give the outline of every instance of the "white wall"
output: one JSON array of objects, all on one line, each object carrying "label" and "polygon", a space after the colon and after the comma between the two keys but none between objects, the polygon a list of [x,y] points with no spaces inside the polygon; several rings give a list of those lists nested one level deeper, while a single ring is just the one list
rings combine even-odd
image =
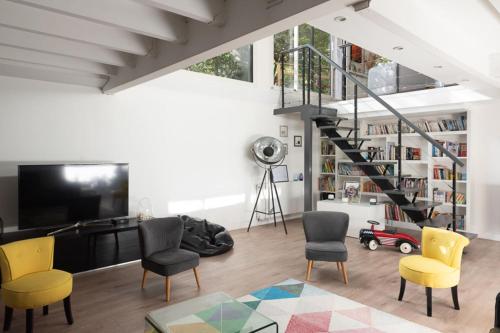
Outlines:
[{"label": "white wall", "polygon": [[500,125],[500,100],[493,100],[493,101],[482,103],[478,103],[471,105],[469,115],[469,126],[470,132],[469,167],[471,190],[471,194],[469,199],[471,204],[470,225],[474,231],[478,232],[480,237],[492,239],[500,241]]},{"label": "white wall", "polygon": [[[15,225],[17,219],[16,164],[34,162],[69,162],[114,161],[130,163],[130,214],[136,214],[138,201],[146,196],[151,199],[154,216],[165,216],[177,212],[179,205],[193,215],[203,217],[230,228],[246,227],[251,212],[257,184],[262,176],[262,170],[256,167],[249,153],[250,144],[261,135],[279,136],[279,124],[289,125],[289,137],[282,140],[289,144],[289,154],[285,162],[289,164],[289,174],[303,171],[303,149],[293,147],[293,134],[302,135],[302,125],[299,119],[286,119],[273,116],[272,111],[278,100],[278,92],[272,89],[272,38],[254,44],[255,84],[184,71],[180,71],[155,81],[112,96],[104,95],[93,89],[28,80],[0,77],[0,214],[8,225]],[[280,184],[285,214],[302,211],[302,182]]]}]

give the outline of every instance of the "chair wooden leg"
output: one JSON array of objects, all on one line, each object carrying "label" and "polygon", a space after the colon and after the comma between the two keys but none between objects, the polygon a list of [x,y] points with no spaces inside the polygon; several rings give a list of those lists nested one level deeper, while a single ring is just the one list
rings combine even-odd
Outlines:
[{"label": "chair wooden leg", "polygon": [[73,319],[71,307],[71,302],[70,295],[63,300],[65,313],[66,318],[68,325],[72,325],[74,321]]},{"label": "chair wooden leg", "polygon": [[348,279],[347,275],[346,264],[343,262],[341,262],[340,265],[342,270],[344,283],[347,285],[348,285]]},{"label": "chair wooden leg", "polygon": [[3,329],[4,331],[8,331],[10,328],[12,320],[13,312],[13,308],[5,306],[4,325]]},{"label": "chair wooden leg", "polygon": [[400,287],[400,291],[398,299],[398,301],[402,301],[403,299],[404,294],[406,285],[406,281],[402,276],[401,278]]},{"label": "chair wooden leg", "polygon": [[456,310],[460,310],[460,308],[458,298],[458,286],[455,286],[451,288],[453,301],[454,305],[454,307]]},{"label": "chair wooden leg", "polygon": [[170,302],[171,286],[171,281],[169,276],[168,275],[165,279],[166,298],[166,301],[169,302]]},{"label": "chair wooden leg", "polygon": [[338,262],[336,262],[337,268],[339,272],[340,270],[340,263]]},{"label": "chair wooden leg", "polygon": [[148,271],[145,269],[144,268],[143,274],[141,286],[141,289],[144,289],[146,280],[147,274]]},{"label": "chair wooden leg", "polygon": [[427,315],[428,317],[432,317],[432,288],[428,287],[426,287],[426,291],[427,305]]},{"label": "chair wooden leg", "polygon": [[33,331],[33,309],[26,309],[26,333],[32,333]]},{"label": "chair wooden leg", "polygon": [[48,305],[44,305],[46,306],[43,306],[43,314],[44,316],[48,315],[49,311],[49,309]]},{"label": "chair wooden leg", "polygon": [[196,266],[195,268],[194,266],[193,270],[197,286],[198,289],[200,289],[200,285],[198,273]]},{"label": "chair wooden leg", "polygon": [[310,279],[311,272],[313,267],[313,261],[311,260],[308,261],[306,276],[306,281],[309,281]]}]

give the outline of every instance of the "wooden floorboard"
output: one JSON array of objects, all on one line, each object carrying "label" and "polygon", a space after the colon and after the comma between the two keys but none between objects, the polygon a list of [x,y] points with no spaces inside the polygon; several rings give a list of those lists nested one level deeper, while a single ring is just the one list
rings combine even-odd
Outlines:
[{"label": "wooden floorboard", "polygon": [[[495,295],[500,291],[500,242],[476,240],[469,246],[463,260],[462,276],[459,288],[460,311],[453,310],[451,292],[447,289],[433,291],[433,318],[426,317],[425,288],[408,283],[403,303],[397,301],[399,286],[398,261],[403,255],[393,248],[380,248],[372,253],[360,245],[357,239],[347,238],[349,257],[347,264],[349,286],[343,283],[341,274],[334,263],[315,262],[311,278],[311,284],[373,307],[444,332],[488,332],[493,324]],[[172,277],[172,303],[209,293],[221,291],[237,297],[289,278],[304,280],[307,264],[304,255],[304,236],[301,224],[297,221],[288,224],[289,235],[285,235],[280,224],[277,229],[271,225],[253,227],[249,234],[244,230],[232,231],[236,247],[230,252],[220,256],[202,259],[199,269],[201,291],[197,290],[192,269]],[[144,317],[147,312],[165,306],[164,278],[151,273],[147,277],[145,290],[140,288],[143,271],[139,262],[123,266],[75,275],[72,301],[75,323],[71,326],[66,325],[62,303],[51,306],[48,316],[42,317],[42,308],[35,310],[35,332],[142,332],[144,328]],[[11,332],[24,332],[24,311],[14,311]],[[3,310],[1,316],[3,322]]]}]

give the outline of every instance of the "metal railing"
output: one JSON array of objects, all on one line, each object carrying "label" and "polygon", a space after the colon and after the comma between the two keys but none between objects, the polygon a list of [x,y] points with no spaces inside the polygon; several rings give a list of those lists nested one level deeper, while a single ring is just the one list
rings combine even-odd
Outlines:
[{"label": "metal railing", "polygon": [[[398,188],[401,189],[401,178],[402,172],[401,168],[402,150],[402,124],[405,123],[408,127],[412,129],[437,149],[445,156],[451,159],[453,163],[452,168],[452,222],[453,230],[456,231],[456,171],[457,165],[464,166],[464,162],[459,159],[443,146],[428,134],[413,123],[347,71],[341,66],[320,52],[314,46],[307,44],[287,50],[282,51],[280,55],[281,71],[281,107],[285,108],[285,74],[284,70],[285,64],[285,55],[301,51],[302,55],[302,104],[310,104],[311,99],[312,73],[314,54],[318,59],[319,76],[318,85],[318,105],[321,109],[322,102],[321,62],[324,61],[342,74],[342,79],[347,79],[354,83],[354,145],[357,146],[358,136],[358,87],[368,95],[383,106],[387,110],[393,114],[398,120],[398,147],[396,154],[398,165]],[[306,82],[306,71],[307,73],[307,85]],[[307,59],[307,68],[306,65],[306,57]]]}]

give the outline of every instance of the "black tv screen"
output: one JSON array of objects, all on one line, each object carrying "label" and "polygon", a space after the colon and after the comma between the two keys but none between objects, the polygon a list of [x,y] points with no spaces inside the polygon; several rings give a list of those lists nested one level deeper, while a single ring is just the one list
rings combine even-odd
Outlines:
[{"label": "black tv screen", "polygon": [[62,164],[58,165],[19,165],[18,171],[19,229],[56,226],[84,221],[88,221],[115,218],[128,216],[128,164]]}]

